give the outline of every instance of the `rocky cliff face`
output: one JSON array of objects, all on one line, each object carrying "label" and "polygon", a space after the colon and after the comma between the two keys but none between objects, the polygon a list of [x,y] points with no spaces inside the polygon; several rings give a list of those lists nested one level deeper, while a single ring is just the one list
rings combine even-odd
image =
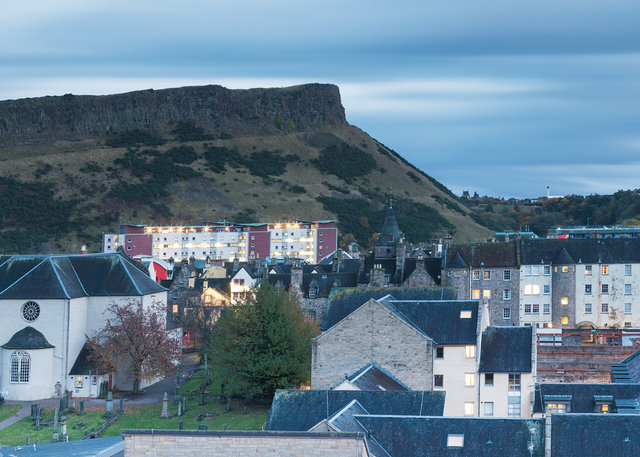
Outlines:
[{"label": "rocky cliff face", "polygon": [[215,85],[158,90],[149,90],[106,96],[80,96],[70,95],[2,101],[0,105],[0,146],[60,140],[73,140],[108,135],[114,133],[137,129],[161,132],[170,131],[177,122],[192,121],[209,131],[249,135],[279,132],[305,131],[347,124],[337,85],[309,84],[289,88],[268,89],[231,90]]}]

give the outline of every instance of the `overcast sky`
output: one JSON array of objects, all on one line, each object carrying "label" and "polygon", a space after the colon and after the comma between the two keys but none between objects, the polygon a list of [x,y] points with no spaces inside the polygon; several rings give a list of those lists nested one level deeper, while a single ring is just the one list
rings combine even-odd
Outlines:
[{"label": "overcast sky", "polygon": [[66,94],[106,94],[142,89],[218,83],[231,88],[276,87],[307,82],[327,82],[339,85],[348,120],[460,194],[463,189],[496,196],[534,197],[545,194],[549,184],[552,194],[592,194],[640,187],[640,3],[636,0],[550,0],[420,1],[188,0],[108,0],[25,0],[4,3],[0,23],[0,99]]}]

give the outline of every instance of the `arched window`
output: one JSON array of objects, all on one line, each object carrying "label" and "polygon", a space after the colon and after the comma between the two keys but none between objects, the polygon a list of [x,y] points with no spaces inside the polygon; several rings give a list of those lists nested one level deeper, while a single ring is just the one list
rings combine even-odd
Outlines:
[{"label": "arched window", "polygon": [[14,351],[11,356],[11,383],[28,383],[30,378],[30,355],[26,352],[18,351]]}]

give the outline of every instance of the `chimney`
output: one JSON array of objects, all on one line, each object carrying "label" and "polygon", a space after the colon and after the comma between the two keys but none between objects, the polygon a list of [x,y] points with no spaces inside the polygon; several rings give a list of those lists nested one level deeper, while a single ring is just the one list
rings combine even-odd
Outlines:
[{"label": "chimney", "polygon": [[82,245],[81,247],[80,254],[83,255],[84,255],[88,254],[88,250],[86,245]]},{"label": "chimney", "polygon": [[294,265],[291,269],[291,281],[290,286],[292,291],[294,291],[301,299],[302,295],[303,271],[303,269],[298,265]]}]

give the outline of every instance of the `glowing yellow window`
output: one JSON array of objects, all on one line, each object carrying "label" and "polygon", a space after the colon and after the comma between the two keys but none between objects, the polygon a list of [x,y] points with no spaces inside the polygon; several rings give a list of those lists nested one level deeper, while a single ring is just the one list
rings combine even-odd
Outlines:
[{"label": "glowing yellow window", "polygon": [[483,298],[491,299],[491,290],[486,289],[484,290],[483,291]]},{"label": "glowing yellow window", "polygon": [[465,348],[465,353],[467,358],[474,358],[475,356],[475,346],[473,345],[467,345]]},{"label": "glowing yellow window", "polygon": [[561,300],[561,304],[564,305],[568,305],[568,297],[562,297]]},{"label": "glowing yellow window", "polygon": [[480,298],[480,290],[476,289],[475,289],[473,290],[472,291],[472,299],[476,300]]},{"label": "glowing yellow window", "polygon": [[176,313],[178,313],[178,305],[173,305],[173,311],[174,315]]},{"label": "glowing yellow window", "polygon": [[474,373],[465,373],[465,386],[468,387],[473,387],[475,384],[475,377]]},{"label": "glowing yellow window", "polygon": [[562,326],[563,325],[567,325],[568,323],[568,318],[567,316],[563,316],[561,319]]}]

